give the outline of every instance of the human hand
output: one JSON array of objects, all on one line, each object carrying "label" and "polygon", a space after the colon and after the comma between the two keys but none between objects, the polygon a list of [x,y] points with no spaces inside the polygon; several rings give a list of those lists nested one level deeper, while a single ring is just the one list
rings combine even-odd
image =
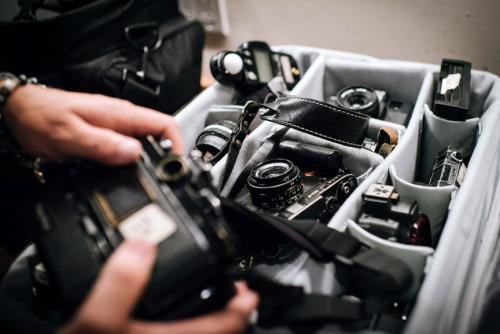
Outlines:
[{"label": "human hand", "polygon": [[21,147],[30,155],[52,161],[64,161],[77,157],[86,158],[110,165],[124,164],[135,162],[140,156],[142,147],[139,141],[133,138],[150,134],[156,137],[167,138],[173,142],[172,150],[177,153],[182,153],[182,140],[177,124],[171,116],[146,108],[134,105],[127,101],[96,94],[77,93],[31,85],[25,85],[15,90],[9,97],[3,111],[6,124]]},{"label": "human hand", "polygon": [[237,284],[237,294],[231,299],[223,310],[195,318],[171,322],[151,322],[139,321],[131,318],[131,314],[149,279],[156,253],[156,249],[146,241],[138,239],[138,240],[127,241],[118,247],[105,264],[95,285],[82,305],[70,322],[59,330],[59,334],[96,333],[168,333],[185,334],[189,333],[208,334],[240,333],[244,331],[251,313],[256,307],[258,303],[258,297],[256,293],[248,289],[245,284]]}]

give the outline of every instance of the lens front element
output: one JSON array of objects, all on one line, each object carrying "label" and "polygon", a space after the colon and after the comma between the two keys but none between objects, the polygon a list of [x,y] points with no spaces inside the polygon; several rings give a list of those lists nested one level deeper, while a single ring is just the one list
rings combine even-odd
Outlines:
[{"label": "lens front element", "polygon": [[282,207],[293,203],[303,194],[303,187],[300,176],[300,170],[290,160],[284,159],[273,159],[262,162],[253,168],[247,182],[253,204],[263,209],[269,209]]}]

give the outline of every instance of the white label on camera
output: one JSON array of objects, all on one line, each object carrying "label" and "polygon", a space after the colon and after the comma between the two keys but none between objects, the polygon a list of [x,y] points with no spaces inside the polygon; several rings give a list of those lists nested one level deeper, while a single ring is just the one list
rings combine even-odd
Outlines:
[{"label": "white label on camera", "polygon": [[172,218],[165,213],[157,204],[152,203],[144,207],[127,218],[122,221],[118,227],[125,239],[143,238],[147,239],[150,243],[158,244],[176,231],[176,225]]},{"label": "white label on camera", "polygon": [[457,88],[459,86],[461,78],[461,74],[460,73],[456,73],[454,74],[450,74],[445,78],[442,79],[441,85],[440,94],[444,95],[449,90],[453,90]]}]

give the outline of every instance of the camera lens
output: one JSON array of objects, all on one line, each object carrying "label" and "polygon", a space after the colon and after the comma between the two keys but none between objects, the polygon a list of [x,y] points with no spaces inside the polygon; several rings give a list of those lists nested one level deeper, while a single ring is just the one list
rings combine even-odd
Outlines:
[{"label": "camera lens", "polygon": [[349,110],[366,114],[372,117],[377,117],[379,113],[379,101],[376,92],[372,89],[367,87],[361,86],[353,86],[342,89],[337,96],[337,103],[341,106]]},{"label": "camera lens", "polygon": [[211,162],[214,157],[223,149],[231,137],[233,129],[236,127],[236,122],[229,120],[221,120],[215,124],[208,125],[200,134],[197,139],[194,149],[201,151],[204,162]]},{"label": "camera lens", "polygon": [[288,205],[294,203],[303,192],[303,187],[301,181],[299,169],[290,160],[284,159],[270,159],[259,164],[252,169],[247,181],[248,186],[253,204],[263,209],[270,209]]}]

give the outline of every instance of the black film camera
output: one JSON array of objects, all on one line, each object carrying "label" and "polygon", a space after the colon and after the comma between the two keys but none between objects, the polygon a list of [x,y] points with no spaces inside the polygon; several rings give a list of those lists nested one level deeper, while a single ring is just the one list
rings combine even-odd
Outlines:
[{"label": "black film camera", "polygon": [[429,181],[429,185],[439,187],[453,185],[460,187],[464,180],[467,169],[467,165],[471,155],[471,149],[458,146],[449,145],[439,152],[436,157],[432,170],[431,176]]},{"label": "black film camera", "polygon": [[170,153],[165,141],[157,142],[150,136],[143,140],[144,151],[141,161],[133,165],[117,167],[108,167],[89,162],[81,162],[47,184],[34,203],[34,229],[35,241],[53,286],[57,291],[63,308],[70,314],[82,300],[94,282],[102,265],[117,246],[126,238],[143,237],[157,244],[158,252],[152,277],[136,309],[139,318],[172,319],[187,317],[221,308],[234,293],[234,285],[226,270],[237,252],[238,241],[225,220],[209,174],[201,165],[198,158],[180,156]]},{"label": "black film camera", "polygon": [[288,89],[291,90],[300,79],[300,72],[296,61],[291,55],[284,53],[272,51],[267,43],[260,41],[248,41],[239,46],[237,52],[227,51],[223,51],[219,52],[213,56],[210,61],[210,67],[212,74],[216,80],[224,84],[231,84],[241,88],[256,87],[263,86],[276,76],[282,76]]},{"label": "black film camera", "polygon": [[358,224],[364,229],[377,236],[388,240],[402,243],[432,247],[432,240],[429,220],[426,215],[420,212],[417,202],[408,198],[402,197],[394,191],[394,187],[389,185],[372,184],[363,195],[363,210],[358,220]]},{"label": "black film camera", "polygon": [[378,118],[390,122],[400,124],[405,126],[408,124],[412,110],[412,106],[397,100],[390,100],[387,92],[380,90],[376,90],[366,86],[358,85],[343,88],[335,95],[328,97],[327,102],[345,108],[349,110],[366,114],[374,118]]},{"label": "black film camera", "polygon": [[326,224],[342,204],[357,186],[357,178],[344,168],[341,154],[336,150],[293,141],[282,141],[273,157],[258,164],[252,169],[248,178],[246,187],[237,195],[235,200],[252,211],[270,213],[289,220],[296,219],[313,219]]}]

